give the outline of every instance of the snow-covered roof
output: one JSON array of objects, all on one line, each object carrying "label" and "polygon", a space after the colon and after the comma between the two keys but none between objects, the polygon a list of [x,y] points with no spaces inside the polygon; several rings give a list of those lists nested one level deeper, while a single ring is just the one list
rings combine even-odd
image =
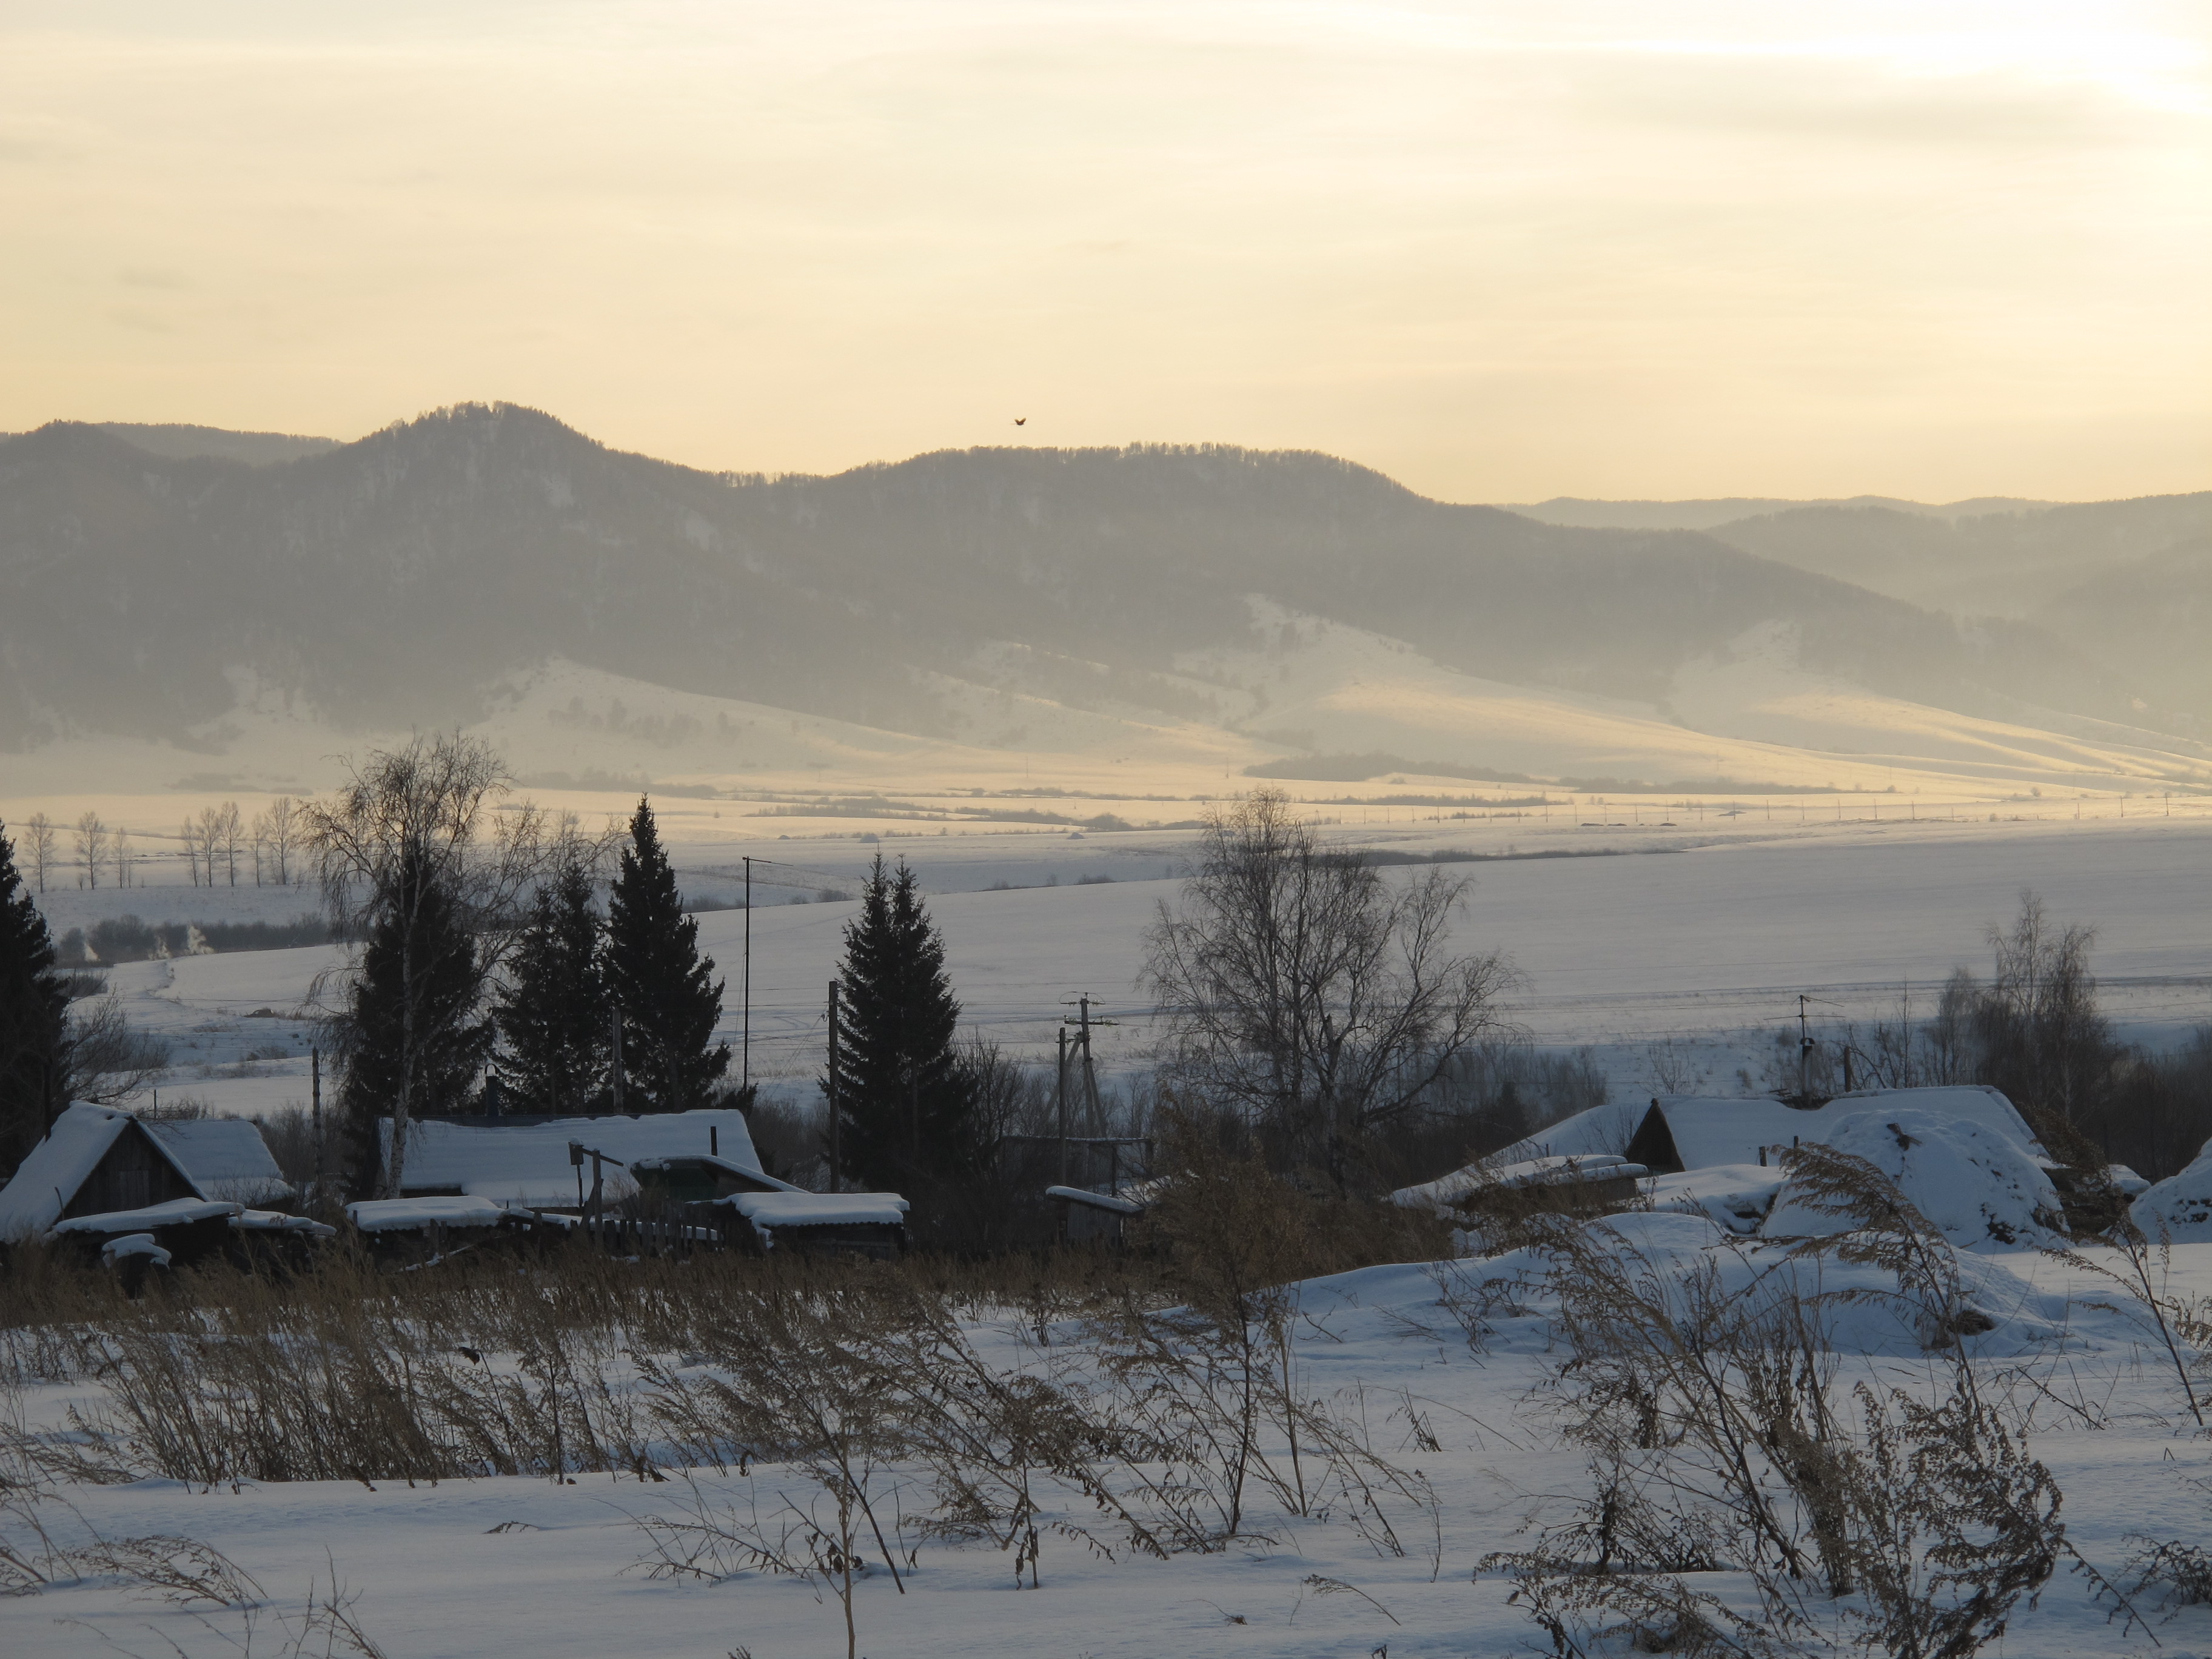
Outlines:
[{"label": "snow-covered roof", "polygon": [[161,1227],[179,1225],[216,1217],[235,1217],[242,1206],[233,1201],[192,1199],[180,1199],[137,1209],[77,1217],[59,1222],[51,1230],[55,1236],[81,1233],[128,1233]]},{"label": "snow-covered roof", "polygon": [[1816,1109],[1797,1109],[1773,1098],[1736,1099],[1662,1096],[1649,1109],[1662,1119],[1684,1170],[1728,1164],[1754,1164],[1774,1162],[1774,1154],[1802,1141],[1831,1141],[1838,1125],[1860,1114],[1910,1110],[1971,1123],[2014,1145],[2032,1158],[2044,1151],[2010,1102],[1998,1090],[1973,1086],[1863,1091],[1838,1097]]},{"label": "snow-covered roof", "polygon": [[498,1225],[506,1212],[503,1206],[487,1198],[449,1195],[358,1201],[346,1206],[346,1214],[358,1230],[364,1232],[416,1230],[434,1224],[446,1227],[487,1227]]},{"label": "snow-covered roof", "polygon": [[1495,1153],[1496,1160],[1507,1164],[1553,1156],[1582,1157],[1595,1154],[1624,1154],[1648,1108],[1644,1105],[1613,1102],[1570,1116]]},{"label": "snow-covered roof", "polygon": [[[410,1133],[403,1174],[403,1190],[410,1194],[457,1188],[461,1194],[529,1206],[575,1206],[577,1196],[576,1170],[569,1162],[568,1144],[574,1140],[627,1164],[657,1157],[692,1154],[705,1156],[715,1146],[721,1159],[757,1173],[758,1164],[743,1113],[728,1108],[632,1117],[562,1118],[541,1124],[481,1128],[432,1119],[416,1121]],[[636,1185],[621,1168],[605,1166],[603,1196],[610,1202],[634,1193]],[[388,1145],[388,1119],[382,1128]]]},{"label": "snow-covered roof", "polygon": [[1408,1208],[1449,1207],[1481,1189],[1553,1186],[1644,1176],[1648,1172],[1644,1165],[1631,1163],[1618,1154],[1596,1152],[1583,1154],[1553,1154],[1502,1162],[1495,1158],[1484,1159],[1433,1181],[1393,1192],[1391,1202]]},{"label": "snow-covered roof", "polygon": [[[1835,1150],[1867,1159],[1894,1182],[1904,1196],[1960,1248],[1974,1249],[2027,1248],[2063,1245],[2061,1202],[2049,1176],[2018,1139],[1962,1114],[1893,1107],[1857,1111],[1828,1124],[1823,1139]],[[1798,1198],[1795,1179],[1784,1182],[1760,1232],[1769,1237],[1826,1237],[1850,1228],[1851,1220],[1814,1211]]]},{"label": "snow-covered roof", "polygon": [[248,1209],[231,1217],[230,1227],[236,1231],[293,1233],[326,1237],[335,1236],[337,1229],[307,1217],[283,1212]]},{"label": "snow-covered roof", "polygon": [[909,1203],[899,1194],[882,1193],[819,1194],[796,1192],[738,1193],[717,1200],[746,1217],[763,1233],[778,1229],[846,1224],[902,1224]]},{"label": "snow-covered roof", "polygon": [[704,1153],[673,1153],[629,1159],[627,1165],[632,1171],[703,1166],[765,1190],[791,1192],[806,1190],[732,1159]]},{"label": "snow-covered roof", "polygon": [[1053,1185],[1046,1188],[1046,1196],[1050,1199],[1061,1200],[1125,1216],[1136,1216],[1145,1212],[1146,1205],[1121,1196],[1061,1185]]},{"label": "snow-covered roof", "polygon": [[247,1119],[214,1119],[148,1121],[144,1127],[204,1196],[255,1206],[289,1198],[293,1192],[264,1139],[258,1122]]},{"label": "snow-covered roof", "polygon": [[0,1241],[20,1241],[40,1237],[50,1229],[118,1139],[137,1120],[118,1109],[79,1102],[69,1106],[56,1120],[48,1134],[31,1149],[6,1187],[0,1189]]}]

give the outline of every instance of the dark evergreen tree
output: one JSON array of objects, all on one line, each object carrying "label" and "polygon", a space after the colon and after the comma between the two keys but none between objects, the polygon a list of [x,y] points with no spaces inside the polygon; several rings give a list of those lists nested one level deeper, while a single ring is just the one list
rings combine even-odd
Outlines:
[{"label": "dark evergreen tree", "polygon": [[341,1099],[349,1154],[348,1188],[351,1197],[374,1197],[383,1159],[378,1121],[393,1113],[410,1048],[404,1037],[411,1018],[414,1072],[410,1096],[414,1117],[447,1115],[463,1109],[491,1047],[492,1028],[480,1014],[475,940],[465,927],[452,895],[418,857],[404,857],[392,891],[405,897],[381,908],[372,924],[345,1026],[346,1069]]},{"label": "dark evergreen tree", "polygon": [[725,984],[712,978],[714,963],[697,951],[696,919],[686,915],[648,801],[642,798],[630,823],[630,846],[623,849],[610,897],[605,965],[607,981],[621,1012],[625,1109],[632,1112],[684,1110],[702,1105],[730,1063],[730,1046],[713,1041]]},{"label": "dark evergreen tree", "polygon": [[611,1000],[600,955],[601,934],[589,866],[579,860],[564,867],[554,882],[538,888],[528,922],[513,955],[510,981],[501,994],[495,1018],[506,1047],[501,1066],[507,1110],[571,1115],[595,1109],[605,1093],[611,1042]]},{"label": "dark evergreen tree", "polygon": [[15,868],[13,844],[0,832],[0,1182],[5,1179],[46,1132],[50,1115],[68,1103],[50,1097],[63,1079],[64,1033],[68,994],[48,927]]},{"label": "dark evergreen tree", "polygon": [[877,856],[856,918],[848,925],[840,977],[842,1022],[835,1094],[840,1110],[840,1158],[847,1181],[872,1187],[921,1188],[969,1175],[976,1158],[974,1081],[957,1056],[954,1043],[960,1010],[945,969],[943,942],[927,912],[914,872],[902,861],[892,870]]}]

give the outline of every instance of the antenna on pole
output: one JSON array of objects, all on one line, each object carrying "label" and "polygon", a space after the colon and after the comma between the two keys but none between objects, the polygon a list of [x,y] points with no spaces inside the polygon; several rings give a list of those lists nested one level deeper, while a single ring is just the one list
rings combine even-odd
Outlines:
[{"label": "antenna on pole", "polygon": [[742,857],[744,870],[744,933],[741,994],[743,1014],[741,1054],[741,1087],[750,1086],[750,914],[752,904],[752,857]]}]

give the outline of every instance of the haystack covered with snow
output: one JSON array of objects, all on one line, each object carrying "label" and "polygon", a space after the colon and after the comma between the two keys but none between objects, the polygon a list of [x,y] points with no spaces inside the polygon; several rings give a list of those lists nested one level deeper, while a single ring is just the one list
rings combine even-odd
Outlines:
[{"label": "haystack covered with snow", "polygon": [[[1960,1249],[1978,1250],[2055,1247],[2063,1243],[2060,1196],[2042,1166],[2014,1138],[1956,1114],[1899,1109],[1857,1111],[1828,1125],[1823,1139],[1832,1149],[1868,1160],[1889,1178],[1906,1199]],[[1784,1182],[1760,1232],[1770,1238],[1826,1237],[1851,1229],[1850,1219],[1816,1211],[1805,1201],[1794,1178]]]},{"label": "haystack covered with snow", "polygon": [[[561,1118],[543,1124],[479,1128],[429,1118],[412,1124],[403,1170],[402,1195],[469,1195],[528,1206],[577,1205],[577,1173],[568,1150],[572,1140],[628,1166],[651,1159],[711,1154],[726,1162],[757,1171],[758,1163],[743,1112],[717,1109],[633,1117]],[[603,1200],[611,1203],[633,1194],[638,1184],[619,1167],[605,1164]],[[388,1152],[392,1125],[386,1119],[381,1129]]]},{"label": "haystack covered with snow", "polygon": [[2186,1243],[2212,1243],[2212,1142],[2208,1142],[2195,1160],[2178,1174],[2148,1187],[2135,1198],[2130,1212],[2133,1224],[2152,1240]]}]

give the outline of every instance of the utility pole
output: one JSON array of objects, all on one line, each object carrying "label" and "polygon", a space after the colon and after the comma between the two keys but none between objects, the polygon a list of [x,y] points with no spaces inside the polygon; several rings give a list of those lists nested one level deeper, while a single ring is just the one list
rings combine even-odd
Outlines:
[{"label": "utility pole", "polygon": [[750,1085],[750,913],[752,906],[752,857],[741,858],[744,872],[744,937],[741,986],[743,1030],[741,1053],[741,1087]]},{"label": "utility pole", "polygon": [[1799,1017],[1801,1028],[1800,1061],[1800,1097],[1802,1101],[1810,1103],[1809,1066],[1814,1043],[1808,1034],[1808,1010],[1810,1000],[1807,994],[1800,994],[1798,999],[1800,1005]]},{"label": "utility pole", "polygon": [[312,1198],[314,1202],[320,1202],[325,1179],[323,1123],[319,1060],[319,1047],[311,1048],[311,1121],[314,1150]]},{"label": "utility pole", "polygon": [[611,1009],[611,1078],[613,1109],[616,1115],[623,1115],[625,1088],[623,1048],[623,1021],[619,1006]]},{"label": "utility pole", "polygon": [[1092,1058],[1090,999],[1087,994],[1079,998],[1080,1034],[1088,1127],[1093,1137],[1103,1133],[1103,1127]]},{"label": "utility pole", "polygon": [[834,1193],[842,1191],[841,1139],[841,1093],[839,1073],[840,1030],[840,985],[834,979],[828,984],[828,1100],[830,1116],[830,1190]]},{"label": "utility pole", "polygon": [[1059,1141],[1058,1185],[1067,1185],[1069,1170],[1069,1124],[1066,1093],[1067,1035],[1064,1023],[1056,1030],[1058,1053],[1054,1095]]}]

